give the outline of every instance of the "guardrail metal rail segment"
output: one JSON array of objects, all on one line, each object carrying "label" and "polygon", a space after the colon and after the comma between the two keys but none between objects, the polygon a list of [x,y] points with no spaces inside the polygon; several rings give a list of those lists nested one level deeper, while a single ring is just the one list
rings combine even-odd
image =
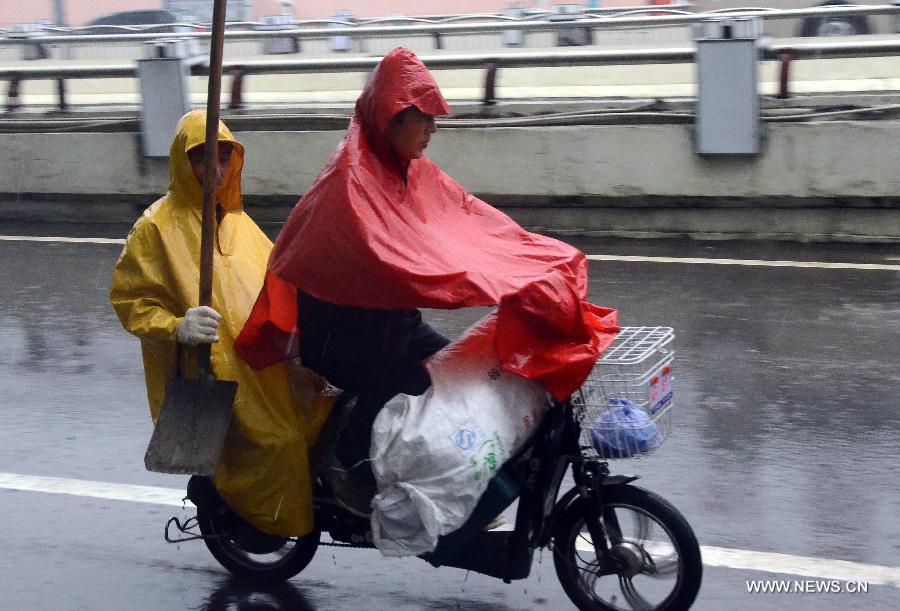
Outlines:
[{"label": "guardrail metal rail segment", "polygon": [[[801,17],[900,15],[900,6],[889,5],[869,6],[855,6],[851,5],[802,9],[770,9],[715,11],[700,13],[687,13],[681,10],[673,11],[664,6],[630,11],[623,17],[622,13],[608,17],[598,17],[590,13],[579,19],[567,20],[536,20],[525,18],[519,19],[496,17],[497,21],[468,23],[434,22],[395,26],[372,25],[364,22],[358,25],[335,21],[295,22],[297,27],[290,29],[266,30],[232,30],[224,32],[226,40],[264,40],[270,38],[325,39],[338,36],[370,38],[424,35],[446,35],[500,33],[510,30],[526,32],[548,32],[576,28],[605,29],[619,29],[694,25],[713,18],[755,18],[765,20],[791,19]],[[209,39],[211,35],[209,31],[193,31],[166,33],[142,33],[133,31],[128,33],[108,34],[48,34],[44,31],[40,37],[21,36],[7,31],[0,39],[0,45],[59,44],[88,44],[104,42],[137,42],[169,38]],[[669,11],[676,14],[659,15]],[[315,27],[324,23],[329,27]],[[242,24],[257,26],[262,24]]]},{"label": "guardrail metal rail segment", "polygon": [[[365,24],[356,26],[264,31],[226,31],[226,39],[253,40],[287,36],[313,39],[337,36],[370,37],[444,33],[499,33],[507,30],[550,31],[576,27],[603,29],[616,28],[682,26],[701,23],[713,17],[775,19],[815,16],[888,14],[900,16],[900,5],[843,6],[790,10],[735,10],[685,14],[681,9],[668,10],[677,14],[658,15],[669,7],[653,7],[651,17],[643,9],[609,17],[586,12],[578,21],[516,20],[493,15],[501,22],[464,23],[442,22],[388,27]],[[484,103],[494,103],[493,87],[498,68],[587,66],[643,64],[686,63],[695,61],[695,47],[654,49],[534,51],[508,50],[493,52],[422,55],[421,59],[431,69],[486,69]],[[782,92],[786,91],[787,67],[792,60],[900,55],[900,39],[864,39],[851,41],[820,41],[781,45],[770,39],[760,39],[761,59],[782,61]],[[66,108],[65,79],[137,78],[138,70],[135,64],[107,65],[9,66],[0,68],[0,78],[8,81],[6,110],[19,109],[22,82],[29,80],[58,80],[59,108]],[[222,68],[236,78],[232,91],[243,91],[241,77],[256,74],[368,72],[381,60],[379,56],[307,59],[227,61]],[[8,34],[0,39],[0,44],[79,44],[119,41],[133,42],[206,38],[210,33],[192,31],[167,34],[141,33],[98,35],[45,35],[35,38]],[[198,56],[189,61],[191,75],[208,75],[204,58]],[[232,98],[232,107],[241,107],[241,100]],[[453,16],[455,20],[470,16]]]}]

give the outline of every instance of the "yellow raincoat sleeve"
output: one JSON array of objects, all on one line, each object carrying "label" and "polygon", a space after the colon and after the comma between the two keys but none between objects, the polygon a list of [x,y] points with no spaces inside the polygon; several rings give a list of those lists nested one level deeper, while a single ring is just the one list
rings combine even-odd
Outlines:
[{"label": "yellow raincoat sleeve", "polygon": [[110,300],[124,328],[131,333],[144,339],[160,341],[176,341],[175,330],[183,319],[177,300],[172,296],[170,288],[175,286],[168,264],[159,257],[164,251],[157,227],[145,218],[136,224],[129,236],[115,269],[110,295]]}]

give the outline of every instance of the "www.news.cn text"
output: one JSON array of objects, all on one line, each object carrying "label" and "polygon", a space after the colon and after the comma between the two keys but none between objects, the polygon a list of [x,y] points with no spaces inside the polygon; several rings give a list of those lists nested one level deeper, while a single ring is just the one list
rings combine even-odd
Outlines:
[{"label": "www.news.cn text", "polygon": [[809,579],[807,580],[746,580],[746,586],[748,593],[755,594],[811,594],[868,593],[869,583],[864,581],[821,580]]}]

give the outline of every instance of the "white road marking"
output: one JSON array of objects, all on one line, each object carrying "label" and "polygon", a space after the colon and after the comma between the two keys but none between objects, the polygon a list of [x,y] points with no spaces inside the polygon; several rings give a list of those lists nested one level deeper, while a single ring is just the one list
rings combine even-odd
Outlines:
[{"label": "white road marking", "polygon": [[[794,575],[812,578],[833,579],[848,581],[864,581],[870,584],[900,587],[900,568],[838,560],[707,546],[701,546],[704,565],[732,569]],[[180,507],[185,493],[181,490],[157,487],[132,485],[54,477],[26,475],[0,472],[0,490],[62,494],[110,500],[144,503]],[[577,545],[579,550],[592,551],[589,541],[579,541]],[[512,530],[512,525],[508,524],[498,530]],[[193,507],[188,500],[187,507]],[[659,549],[669,549],[666,545]]]},{"label": "white road marking", "polygon": [[[586,256],[588,260],[599,261],[640,262],[682,264],[726,265],[752,267],[778,267],[863,270],[900,271],[900,264],[855,263],[778,260],[765,260],[718,258],[666,257],[594,254]],[[125,239],[101,238],[85,238],[54,236],[18,236],[0,235],[0,241],[50,242],[71,243],[106,244],[125,244]],[[888,256],[887,260],[895,260]]]},{"label": "white road marking", "polygon": [[900,264],[849,263],[843,262],[820,262],[808,261],[736,259],[724,258],[659,257],[616,255],[587,255],[587,260],[598,261],[646,262],[657,263],[695,264],[740,266],[755,267],[780,267],[834,269],[875,270],[900,271]]},{"label": "white road marking", "polygon": [[121,245],[125,243],[125,239],[99,238],[89,237],[85,238],[52,236],[20,236],[0,235],[0,241],[48,242],[77,243],[104,244],[119,244]]},{"label": "white road marking", "polygon": [[[706,546],[701,546],[701,552],[704,565],[731,569],[790,575],[802,577],[835,580],[847,582],[866,582],[873,585],[887,585],[900,588],[900,568],[823,558],[795,556],[786,554]],[[671,555],[675,548],[670,544],[661,545],[650,542],[644,546],[651,555]],[[593,549],[589,538],[580,538],[576,543],[576,547],[579,551],[591,553]]]},{"label": "white road marking", "polygon": [[[175,489],[63,478],[26,475],[0,472],[0,489],[33,492],[53,493],[120,501],[125,501],[182,507],[182,499],[185,495],[184,491]],[[189,506],[194,506],[187,500]]]},{"label": "white road marking", "polygon": [[876,585],[888,585],[900,588],[900,568],[821,558],[796,556],[777,553],[761,552],[704,546],[701,548],[704,564],[710,566],[725,567],[733,569],[795,575],[804,577],[841,580],[847,582],[860,581]]}]

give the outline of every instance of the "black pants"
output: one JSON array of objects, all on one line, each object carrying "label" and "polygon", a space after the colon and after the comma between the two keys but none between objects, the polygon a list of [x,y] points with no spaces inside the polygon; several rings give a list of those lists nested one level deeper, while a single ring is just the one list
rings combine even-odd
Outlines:
[{"label": "black pants", "polygon": [[301,331],[301,357],[303,365],[322,375],[335,386],[358,395],[350,424],[342,431],[338,440],[337,456],[345,466],[349,467],[367,458],[371,441],[371,428],[381,408],[396,394],[421,395],[431,384],[431,379],[421,361],[446,346],[450,341],[423,322],[419,310],[374,310],[333,305],[300,292],[298,296],[298,325]]}]

